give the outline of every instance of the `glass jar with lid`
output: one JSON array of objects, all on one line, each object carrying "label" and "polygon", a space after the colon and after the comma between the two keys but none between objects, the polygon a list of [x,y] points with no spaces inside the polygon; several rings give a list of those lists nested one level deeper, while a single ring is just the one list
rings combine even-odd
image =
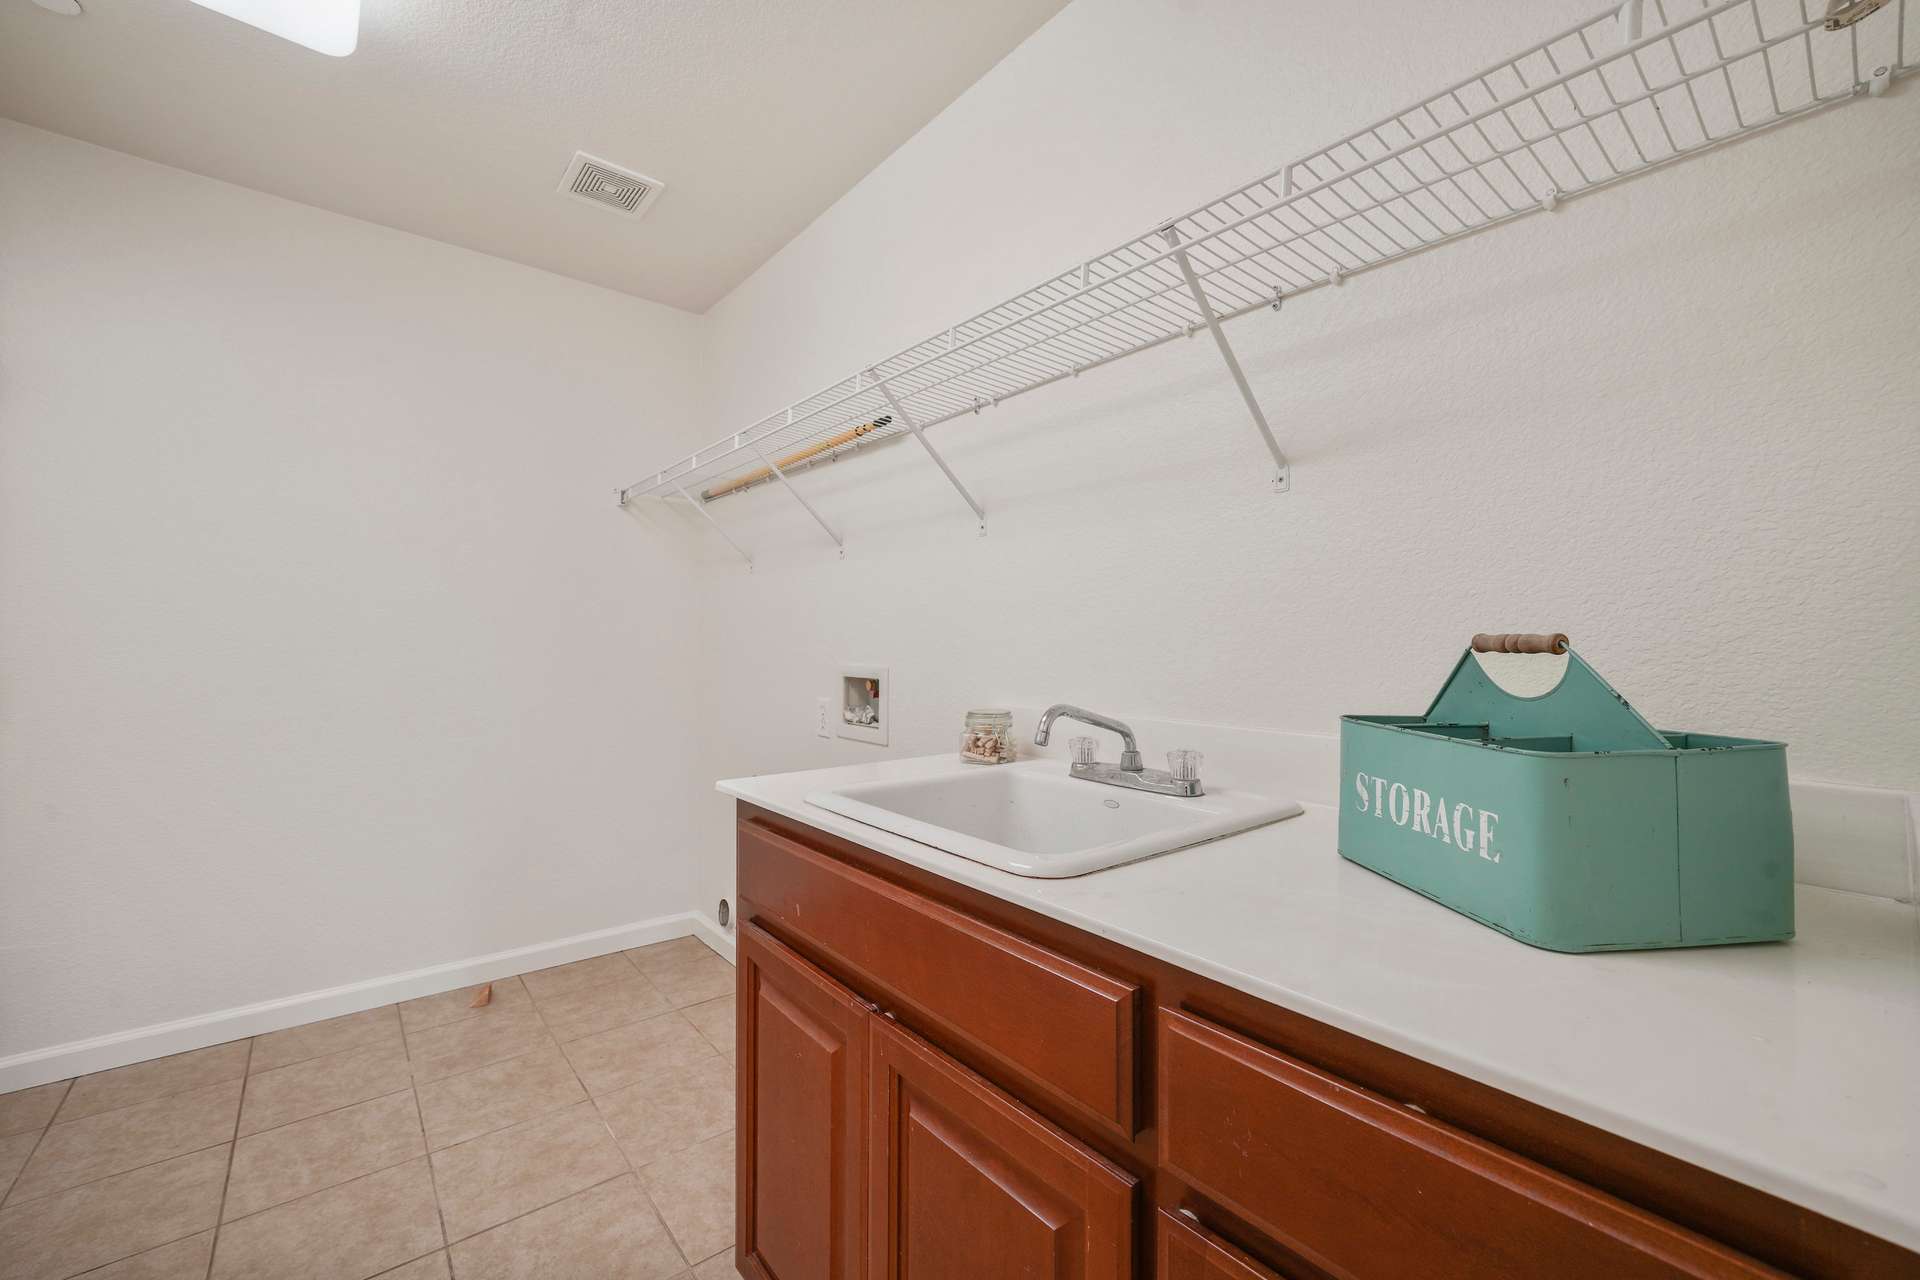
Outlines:
[{"label": "glass jar with lid", "polygon": [[1010,762],[1014,759],[1012,720],[1011,711],[999,709],[977,709],[967,712],[960,744],[960,754],[963,761],[980,764],[1001,764]]}]

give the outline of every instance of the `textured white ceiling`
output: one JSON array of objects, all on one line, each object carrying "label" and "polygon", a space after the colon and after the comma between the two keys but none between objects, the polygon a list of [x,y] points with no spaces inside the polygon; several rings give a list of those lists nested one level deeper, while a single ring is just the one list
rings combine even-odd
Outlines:
[{"label": "textured white ceiling", "polygon": [[[0,115],[182,168],[700,312],[715,302],[1062,6],[1066,0],[365,0],[359,51],[344,59],[327,58],[182,0],[86,0],[84,17],[60,18],[24,0],[0,0]],[[638,223],[561,197],[553,190],[576,148],[641,171],[669,185],[657,205]]]}]

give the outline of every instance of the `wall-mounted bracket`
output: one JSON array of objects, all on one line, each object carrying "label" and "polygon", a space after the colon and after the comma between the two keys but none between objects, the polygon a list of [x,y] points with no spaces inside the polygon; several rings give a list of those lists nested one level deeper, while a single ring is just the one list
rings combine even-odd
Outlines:
[{"label": "wall-mounted bracket", "polygon": [[740,555],[751,573],[753,566],[753,558],[719,523],[706,509],[705,505],[690,495],[684,487],[676,480],[667,481],[692,508],[708,521],[733,550]]},{"label": "wall-mounted bracket", "polygon": [[1644,33],[1644,0],[1624,0],[1619,8],[1617,17],[1622,45],[1631,45],[1641,40]]},{"label": "wall-mounted bracket", "polygon": [[844,557],[844,540],[793,484],[781,467],[762,450],[757,442],[749,442],[748,446],[751,451],[772,473],[795,499],[827,534]]},{"label": "wall-mounted bracket", "polygon": [[1203,323],[1210,332],[1237,388],[1277,468],[1274,483],[1275,492],[1286,492],[1290,484],[1290,465],[1276,438],[1209,301],[1205,294],[1176,228],[1170,226],[1163,229],[1162,234],[1177,263]]},{"label": "wall-mounted bracket", "polygon": [[886,382],[876,376],[875,383],[895,417],[912,433],[952,486],[973,512],[979,524],[980,533],[984,534],[986,526],[984,510],[958,478],[941,455],[933,447],[918,424],[899,402]]}]

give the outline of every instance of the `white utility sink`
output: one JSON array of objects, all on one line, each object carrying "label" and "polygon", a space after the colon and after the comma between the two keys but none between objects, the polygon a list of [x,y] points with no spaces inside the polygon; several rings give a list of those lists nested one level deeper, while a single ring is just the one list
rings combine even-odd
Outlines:
[{"label": "white utility sink", "polygon": [[1010,765],[969,767],[964,772],[917,779],[855,783],[807,795],[810,804],[982,864],[1030,878],[1062,878],[1080,875],[1226,836],[1302,813],[1300,804],[1233,790],[1211,790],[1199,797],[1177,799],[1069,777],[1064,761],[1039,760]]}]

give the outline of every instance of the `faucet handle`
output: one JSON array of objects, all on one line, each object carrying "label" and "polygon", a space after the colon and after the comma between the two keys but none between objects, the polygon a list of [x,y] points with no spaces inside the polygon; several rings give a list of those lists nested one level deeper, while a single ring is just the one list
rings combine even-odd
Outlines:
[{"label": "faucet handle", "polygon": [[1175,781],[1190,782],[1198,780],[1203,762],[1203,753],[1197,750],[1187,749],[1177,749],[1167,752],[1168,772]]},{"label": "faucet handle", "polygon": [[1069,739],[1068,746],[1070,750],[1072,763],[1079,765],[1087,765],[1096,762],[1097,740],[1089,736],[1076,736]]}]

